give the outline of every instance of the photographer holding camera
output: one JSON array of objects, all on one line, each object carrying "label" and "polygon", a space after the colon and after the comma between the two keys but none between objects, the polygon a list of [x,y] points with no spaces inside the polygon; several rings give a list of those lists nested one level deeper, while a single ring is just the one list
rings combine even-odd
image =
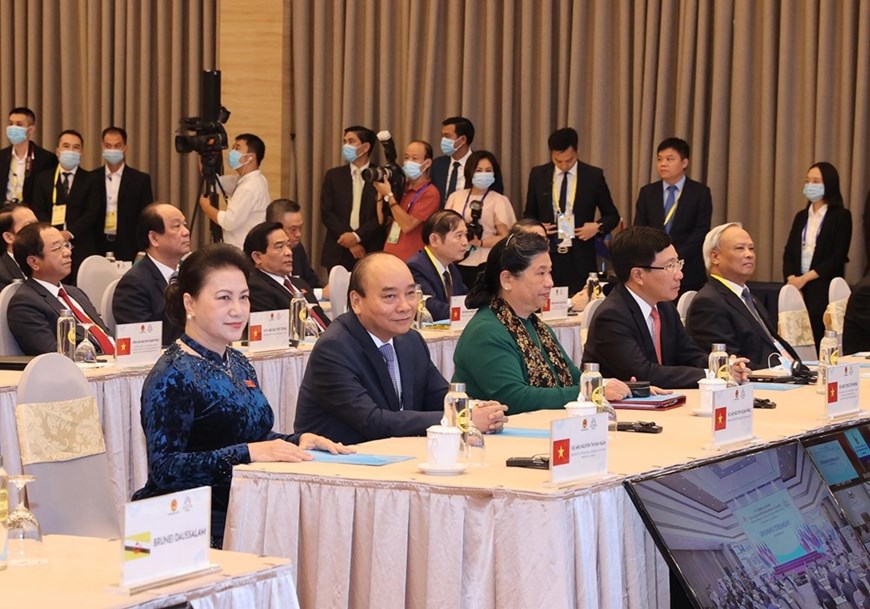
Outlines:
[{"label": "photographer holding camera", "polygon": [[[430,143],[420,140],[414,140],[406,146],[402,170],[407,179],[402,197],[399,201],[393,192],[393,188],[386,175],[382,180],[373,182],[379,196],[378,216],[381,221],[387,223],[387,239],[383,250],[406,261],[423,247],[422,232],[422,225],[440,206],[440,195],[429,179],[429,170],[432,164],[433,152]],[[392,218],[388,218],[383,214],[386,205]]]},{"label": "photographer holding camera", "polygon": [[458,190],[449,196],[445,207],[459,213],[465,221],[468,228],[468,242],[471,248],[466,258],[457,263],[465,285],[474,285],[478,273],[483,270],[490,250],[493,246],[506,236],[516,220],[515,212],[508,198],[496,191],[495,185],[502,183],[500,167],[494,153],[484,150],[472,152],[465,165],[465,185],[471,187]]},{"label": "photographer holding camera", "polygon": [[219,211],[213,207],[208,196],[201,196],[199,200],[200,208],[210,220],[223,228],[223,241],[243,249],[244,240],[251,228],[265,220],[266,209],[271,200],[267,181],[259,169],[265,154],[265,144],[258,136],[250,134],[240,134],[235,139],[234,144],[228,155],[228,166],[236,172],[237,176],[221,176],[220,185],[227,194],[227,205],[225,210]]}]

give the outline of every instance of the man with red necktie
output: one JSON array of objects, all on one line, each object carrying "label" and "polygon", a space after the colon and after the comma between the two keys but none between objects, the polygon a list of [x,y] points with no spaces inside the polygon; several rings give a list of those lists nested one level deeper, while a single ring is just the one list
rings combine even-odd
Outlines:
[{"label": "man with red necktie", "polygon": [[105,324],[85,293],[76,287],[62,284],[61,280],[69,275],[72,264],[72,252],[70,243],[59,230],[44,221],[23,227],[17,234],[13,247],[14,257],[28,278],[21,286],[10,301],[6,321],[23,352],[28,356],[57,351],[56,327],[58,318],[63,309],[70,309],[78,321],[76,332],[76,342],[84,339],[83,323],[91,323],[90,338],[100,354],[114,355],[114,345]]}]

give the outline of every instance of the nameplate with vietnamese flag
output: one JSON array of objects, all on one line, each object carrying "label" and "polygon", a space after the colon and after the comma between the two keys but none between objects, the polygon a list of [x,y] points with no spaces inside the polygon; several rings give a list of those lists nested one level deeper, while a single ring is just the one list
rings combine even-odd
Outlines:
[{"label": "nameplate with vietnamese flag", "polygon": [[468,309],[465,305],[465,295],[460,296],[455,296],[451,297],[450,310],[450,326],[451,330],[461,330],[465,327],[476,312],[476,309]]},{"label": "nameplate with vietnamese flag", "polygon": [[605,476],[607,471],[608,418],[606,412],[586,416],[570,417],[553,420],[550,427],[550,483],[560,483],[578,479]]},{"label": "nameplate with vietnamese flag", "polygon": [[860,382],[860,367],[857,363],[845,364],[827,366],[827,384],[825,397],[826,413],[828,417],[835,418],[855,413],[860,411],[860,394],[859,390]]},{"label": "nameplate with vietnamese flag", "polygon": [[143,323],[117,324],[115,332],[115,364],[120,367],[136,367],[152,365],[157,361],[160,356],[162,347],[162,321],[152,321]]},{"label": "nameplate with vietnamese flag", "polygon": [[542,320],[554,320],[567,318],[568,314],[568,306],[569,302],[568,295],[568,287],[555,287],[550,290],[550,295],[545,305],[542,309]]},{"label": "nameplate with vietnamese flag", "polygon": [[248,346],[250,352],[272,351],[289,348],[289,309],[276,310],[251,313],[248,328]]},{"label": "nameplate with vietnamese flag", "polygon": [[730,444],[749,441],[753,439],[753,392],[750,386],[737,386],[718,391],[713,394],[713,446],[718,447]]}]

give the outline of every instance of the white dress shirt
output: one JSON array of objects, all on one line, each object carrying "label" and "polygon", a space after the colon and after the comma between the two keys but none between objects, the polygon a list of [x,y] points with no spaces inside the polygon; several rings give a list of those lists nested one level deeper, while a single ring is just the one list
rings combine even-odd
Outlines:
[{"label": "white dress shirt", "polygon": [[266,209],[271,201],[269,193],[268,182],[259,169],[240,177],[232,175],[220,177],[220,182],[229,197],[226,209],[218,212],[217,223],[223,228],[223,241],[242,249],[245,237],[254,226],[265,221]]}]

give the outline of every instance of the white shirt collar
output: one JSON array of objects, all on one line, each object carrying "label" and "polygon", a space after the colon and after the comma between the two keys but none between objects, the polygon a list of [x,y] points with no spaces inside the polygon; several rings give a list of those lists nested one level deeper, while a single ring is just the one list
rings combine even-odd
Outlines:
[{"label": "white shirt collar", "polygon": [[35,282],[36,282],[47,290],[57,299],[61,285],[59,284],[55,285],[39,279],[32,277]]},{"label": "white shirt collar", "polygon": [[651,312],[652,308],[646,301],[633,291],[627,286],[626,287],[627,290],[635,300],[640,308],[642,315],[645,320],[648,320]]},{"label": "white shirt collar", "polygon": [[110,170],[108,164],[104,166],[105,168],[105,175],[108,179],[114,176],[121,178],[125,167],[125,162],[122,161],[117,171],[113,172]]},{"label": "white shirt collar", "polygon": [[736,283],[725,278],[720,275],[715,274],[711,274],[711,276],[721,282],[733,292],[742,298],[742,294],[745,286]]},{"label": "white shirt collar", "polygon": [[283,287],[285,287],[284,284],[285,280],[290,281],[288,277],[277,275],[269,272],[262,269],[257,269],[272,279]]},{"label": "white shirt collar", "polygon": [[61,165],[59,165],[60,170],[60,174],[62,177],[64,173],[70,173],[72,178],[75,178],[77,171],[79,168],[78,164],[75,168],[70,169],[66,169]]},{"label": "white shirt collar", "polygon": [[365,163],[362,167],[358,167],[351,162],[348,166],[350,170],[351,177],[353,177],[355,170],[359,170],[360,172],[366,169],[370,166],[370,162]]},{"label": "white shirt collar", "polygon": [[809,218],[812,218],[814,220],[820,220],[824,217],[826,213],[828,208],[828,204],[824,203],[816,212],[813,208],[815,206],[812,204],[809,205],[808,210]]},{"label": "white shirt collar", "polygon": [[579,161],[576,161],[574,164],[567,172],[560,169],[556,168],[556,172],[555,175],[557,178],[561,178],[563,174],[567,173],[572,178],[576,177],[579,164]]},{"label": "white shirt collar", "polygon": [[428,246],[424,246],[424,252],[435,265],[439,275],[443,276],[443,273],[448,270],[438,258],[435,254]]},{"label": "white shirt collar", "polygon": [[164,264],[153,257],[149,254],[146,254],[149,259],[153,262],[168,283],[171,276],[176,270]]},{"label": "white shirt collar", "polygon": [[385,342],[380,340],[379,338],[370,332],[367,331],[369,335],[378,349],[384,345],[387,344],[391,345],[395,349],[393,342],[393,338],[390,338],[390,340]]},{"label": "white shirt collar", "polygon": [[469,147],[465,155],[458,159],[454,159],[452,155],[449,156],[450,163],[451,168],[455,162],[459,162],[462,167],[464,167],[466,163],[472,152],[471,148]]}]

